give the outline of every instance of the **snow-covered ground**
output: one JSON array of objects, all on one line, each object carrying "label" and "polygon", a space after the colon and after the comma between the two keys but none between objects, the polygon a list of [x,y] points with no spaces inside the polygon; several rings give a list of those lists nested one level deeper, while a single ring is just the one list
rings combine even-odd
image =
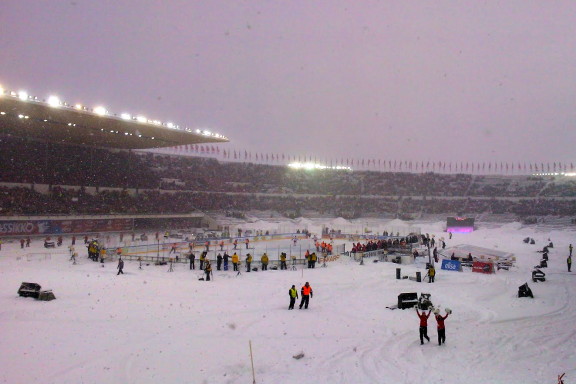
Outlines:
[{"label": "snow-covered ground", "polygon": [[[171,274],[165,266],[146,266],[139,271],[137,262],[126,262],[125,275],[118,276],[112,262],[103,267],[88,260],[81,244],[78,265],[70,264],[66,251],[69,239],[48,258],[41,255],[25,256],[29,253],[47,253],[38,240],[22,251],[18,243],[3,243],[0,255],[0,383],[253,383],[249,345],[251,341],[256,383],[468,383],[556,383],[558,375],[566,372],[565,383],[576,382],[576,272],[567,273],[568,244],[576,244],[576,233],[568,228],[545,231],[513,224],[480,228],[472,234],[456,234],[446,245],[469,244],[515,253],[518,267],[491,275],[439,270],[435,284],[395,279],[396,264],[367,261],[362,265],[346,257],[329,263],[327,268],[241,273],[214,271],[214,281],[198,281],[199,273],[180,263]],[[447,344],[439,347],[436,341],[436,323],[431,316],[428,327],[432,342],[421,346],[418,337],[419,320],[413,310],[390,310],[385,307],[395,305],[401,292],[429,292],[434,305],[454,310],[446,321]],[[314,292],[309,309],[288,311],[288,290],[292,284],[300,287],[309,280]],[[21,282],[34,282],[54,291],[57,299],[46,303],[16,295]],[[531,283],[531,268],[540,262],[540,251],[549,238],[555,243],[551,251],[546,283]],[[441,223],[420,223],[422,232],[444,236]],[[528,281],[536,298],[517,298],[518,286]],[[421,263],[402,267],[403,276],[424,268]],[[535,237],[536,245],[524,244],[522,238]],[[292,357],[303,352],[301,360]]]}]

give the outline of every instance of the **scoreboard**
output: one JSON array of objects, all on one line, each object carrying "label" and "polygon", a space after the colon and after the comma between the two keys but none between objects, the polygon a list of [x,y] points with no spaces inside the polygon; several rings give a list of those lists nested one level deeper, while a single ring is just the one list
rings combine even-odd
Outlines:
[{"label": "scoreboard", "polygon": [[454,233],[466,233],[473,232],[474,228],[474,218],[460,217],[448,217],[447,220],[446,231]]}]

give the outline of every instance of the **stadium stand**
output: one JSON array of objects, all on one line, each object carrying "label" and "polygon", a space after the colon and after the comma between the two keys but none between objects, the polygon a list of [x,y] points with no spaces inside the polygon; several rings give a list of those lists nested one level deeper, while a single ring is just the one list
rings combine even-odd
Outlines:
[{"label": "stadium stand", "polygon": [[553,215],[558,216],[576,215],[576,182],[557,176],[478,176],[459,174],[416,173],[332,170],[317,171],[295,170],[284,166],[234,162],[221,162],[212,158],[165,155],[154,153],[48,143],[3,135],[0,139],[0,149],[3,153],[0,177],[0,216],[16,215],[147,214],[168,214],[201,211],[243,212],[253,210],[276,211],[287,216],[299,216],[303,211],[352,218],[376,215],[415,218],[425,215],[448,214],[457,215],[514,214],[520,217]]}]

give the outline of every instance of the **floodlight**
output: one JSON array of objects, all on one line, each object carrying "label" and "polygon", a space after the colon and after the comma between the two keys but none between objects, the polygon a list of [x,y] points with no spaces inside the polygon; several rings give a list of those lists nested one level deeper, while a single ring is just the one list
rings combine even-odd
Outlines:
[{"label": "floodlight", "polygon": [[0,96],[4,94],[4,91],[3,87],[0,86]]},{"label": "floodlight", "polygon": [[174,124],[172,122],[168,122],[167,125],[168,128],[174,128]]},{"label": "floodlight", "polygon": [[28,98],[28,93],[25,91],[19,91],[18,94],[18,96],[21,100],[26,101]]},{"label": "floodlight", "polygon": [[131,120],[132,117],[131,116],[129,113],[122,113],[121,116],[122,119],[127,120]]},{"label": "floodlight", "polygon": [[76,104],[75,107],[76,109],[81,110],[83,109],[83,106],[80,104]]},{"label": "floodlight", "polygon": [[100,106],[96,107],[93,110],[94,113],[100,115],[106,115],[107,113],[106,109],[104,107]]},{"label": "floodlight", "polygon": [[138,122],[145,123],[147,122],[147,118],[143,116],[137,116],[137,118],[136,118]]},{"label": "floodlight", "polygon": [[60,106],[61,103],[58,97],[52,95],[48,97],[47,102],[51,107],[56,107]]}]

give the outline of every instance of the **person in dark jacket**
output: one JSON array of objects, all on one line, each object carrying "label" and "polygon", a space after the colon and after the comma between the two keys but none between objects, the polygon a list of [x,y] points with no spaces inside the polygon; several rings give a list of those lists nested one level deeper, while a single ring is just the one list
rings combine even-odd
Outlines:
[{"label": "person in dark jacket", "polygon": [[294,309],[294,305],[297,298],[298,300],[298,295],[297,290],[294,285],[293,284],[289,291],[290,302],[289,307],[288,309],[290,310]]},{"label": "person in dark jacket", "polygon": [[249,252],[246,256],[245,263],[246,261],[247,272],[249,272],[251,271],[251,267],[252,257],[250,253]]},{"label": "person in dark jacket", "polygon": [[427,314],[426,315],[425,311],[421,312],[419,312],[417,306],[416,308],[416,312],[420,320],[419,335],[421,343],[422,344],[424,344],[423,339],[424,341],[424,337],[429,343],[430,339],[427,334],[427,321],[432,311],[431,308]]},{"label": "person in dark jacket", "polygon": [[223,256],[223,267],[226,272],[228,269],[229,264],[229,260],[230,256],[229,256],[226,251]]},{"label": "person in dark jacket", "polygon": [[441,316],[439,312],[439,310],[435,310],[435,318],[437,322],[438,342],[439,345],[445,344],[446,337],[445,332],[445,326],[444,322],[451,312],[449,309],[446,309],[446,314],[445,316]]},{"label": "person in dark jacket", "polygon": [[117,275],[121,274],[125,274],[123,273],[124,261],[120,258],[118,262],[118,266],[117,267],[118,271]]},{"label": "person in dark jacket", "polygon": [[195,268],[195,254],[192,252],[191,252],[188,257],[190,262],[190,270],[196,269]]},{"label": "person in dark jacket", "polygon": [[220,271],[221,269],[222,261],[223,259],[221,254],[219,253],[217,256],[217,270]]}]

